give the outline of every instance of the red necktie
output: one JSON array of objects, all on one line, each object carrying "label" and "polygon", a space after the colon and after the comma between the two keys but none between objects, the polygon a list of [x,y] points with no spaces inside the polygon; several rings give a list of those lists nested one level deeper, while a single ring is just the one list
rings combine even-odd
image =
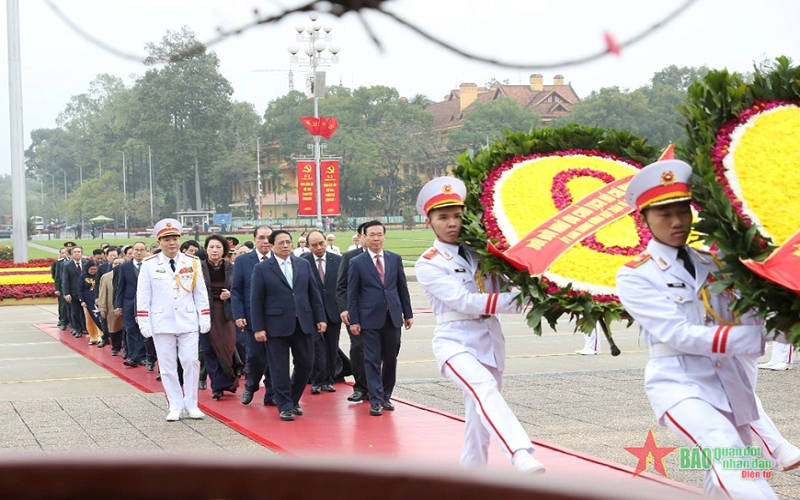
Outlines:
[{"label": "red necktie", "polygon": [[384,268],[381,259],[381,255],[377,253],[376,258],[376,267],[382,283],[385,283],[385,277]]},{"label": "red necktie", "polygon": [[76,264],[79,276],[82,272],[80,262],[76,262]]},{"label": "red necktie", "polygon": [[322,264],[322,258],[320,257],[316,260],[318,260],[318,270],[321,282],[323,282],[324,284],[325,275]]}]

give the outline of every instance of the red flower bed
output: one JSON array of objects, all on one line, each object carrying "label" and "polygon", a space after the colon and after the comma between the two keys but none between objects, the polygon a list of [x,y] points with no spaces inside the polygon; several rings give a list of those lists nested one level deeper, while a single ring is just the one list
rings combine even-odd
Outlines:
[{"label": "red flower bed", "polygon": [[12,285],[0,285],[0,300],[12,299],[35,298],[55,297],[55,289],[53,283],[34,283],[36,284]]},{"label": "red flower bed", "polygon": [[0,259],[0,268],[21,268],[44,267],[49,267],[53,263],[55,259],[51,258],[45,259],[33,259],[25,263],[21,263],[15,264],[13,259]]}]

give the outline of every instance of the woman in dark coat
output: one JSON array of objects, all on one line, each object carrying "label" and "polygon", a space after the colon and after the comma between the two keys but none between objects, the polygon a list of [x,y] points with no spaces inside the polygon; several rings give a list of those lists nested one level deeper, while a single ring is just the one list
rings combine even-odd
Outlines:
[{"label": "woman in dark coat", "polygon": [[239,382],[236,374],[241,362],[236,351],[236,330],[230,300],[230,292],[233,268],[231,264],[226,258],[229,252],[229,245],[227,240],[219,234],[213,234],[205,239],[206,260],[202,262],[204,276],[211,307],[211,328],[208,334],[200,334],[200,343],[207,372],[210,378],[213,399],[221,399],[225,391],[236,392]]},{"label": "woman in dark coat", "polygon": [[99,288],[96,280],[97,264],[95,260],[90,260],[85,263],[79,283],[79,298],[84,309],[84,314],[86,318],[86,327],[89,334],[89,344],[94,345],[98,344],[102,338],[102,321],[97,304]]}]

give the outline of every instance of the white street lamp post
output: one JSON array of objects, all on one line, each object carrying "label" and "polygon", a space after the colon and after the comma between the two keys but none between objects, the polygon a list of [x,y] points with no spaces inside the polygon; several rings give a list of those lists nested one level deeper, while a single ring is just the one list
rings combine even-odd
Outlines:
[{"label": "white street lamp post", "polygon": [[[319,20],[319,15],[315,12],[311,12],[308,17],[312,22],[311,26],[306,27],[302,25],[295,26],[296,34],[296,41],[305,43],[303,50],[308,59],[302,61],[297,54],[301,47],[297,44],[290,44],[287,49],[292,55],[289,62],[309,66],[311,70],[311,86],[310,90],[314,101],[314,117],[319,119],[318,99],[325,96],[324,77],[317,73],[317,67],[338,63],[338,54],[341,48],[336,44],[332,42],[331,32],[333,28],[330,24],[323,25]],[[314,148],[316,199],[316,228],[322,230],[323,226],[322,219],[322,194],[320,156],[320,136],[314,135]],[[326,50],[331,53],[331,57],[322,57]]]},{"label": "white street lamp post", "polygon": [[124,225],[127,232],[128,227],[127,206],[127,199],[126,176],[125,159],[125,155],[124,151],[117,151],[122,153],[122,163],[123,185],[123,194],[124,194],[123,198],[124,218]]}]

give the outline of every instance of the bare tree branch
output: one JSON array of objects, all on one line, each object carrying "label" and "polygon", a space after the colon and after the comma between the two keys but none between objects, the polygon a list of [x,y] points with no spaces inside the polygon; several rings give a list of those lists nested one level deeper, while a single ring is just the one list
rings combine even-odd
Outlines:
[{"label": "bare tree branch", "polygon": [[[388,17],[431,42],[465,58],[498,66],[515,69],[545,70],[579,65],[601,58],[613,51],[611,47],[605,47],[599,51],[576,58],[550,62],[512,62],[479,55],[466,51],[432,35],[408,21],[383,8],[387,0],[329,0],[324,2],[312,0],[291,10],[287,10],[271,16],[261,17],[256,9],[253,13],[255,20],[230,30],[218,29],[218,35],[199,46],[180,52],[171,54],[168,60],[154,61],[146,56],[133,54],[120,50],[89,34],[60,11],[52,0],[44,0],[45,4],[54,12],[56,16],[78,35],[94,45],[120,58],[142,62],[146,61],[150,64],[157,62],[173,62],[192,57],[207,48],[261,25],[267,25],[281,20],[290,14],[318,10],[340,17],[352,12],[357,13],[366,33],[375,45],[382,51],[382,44],[366,20],[361,14],[361,10],[373,10]],[[636,35],[618,44],[619,49],[630,47],[650,36],[673,21],[698,0],[687,0],[665,17]]]}]

